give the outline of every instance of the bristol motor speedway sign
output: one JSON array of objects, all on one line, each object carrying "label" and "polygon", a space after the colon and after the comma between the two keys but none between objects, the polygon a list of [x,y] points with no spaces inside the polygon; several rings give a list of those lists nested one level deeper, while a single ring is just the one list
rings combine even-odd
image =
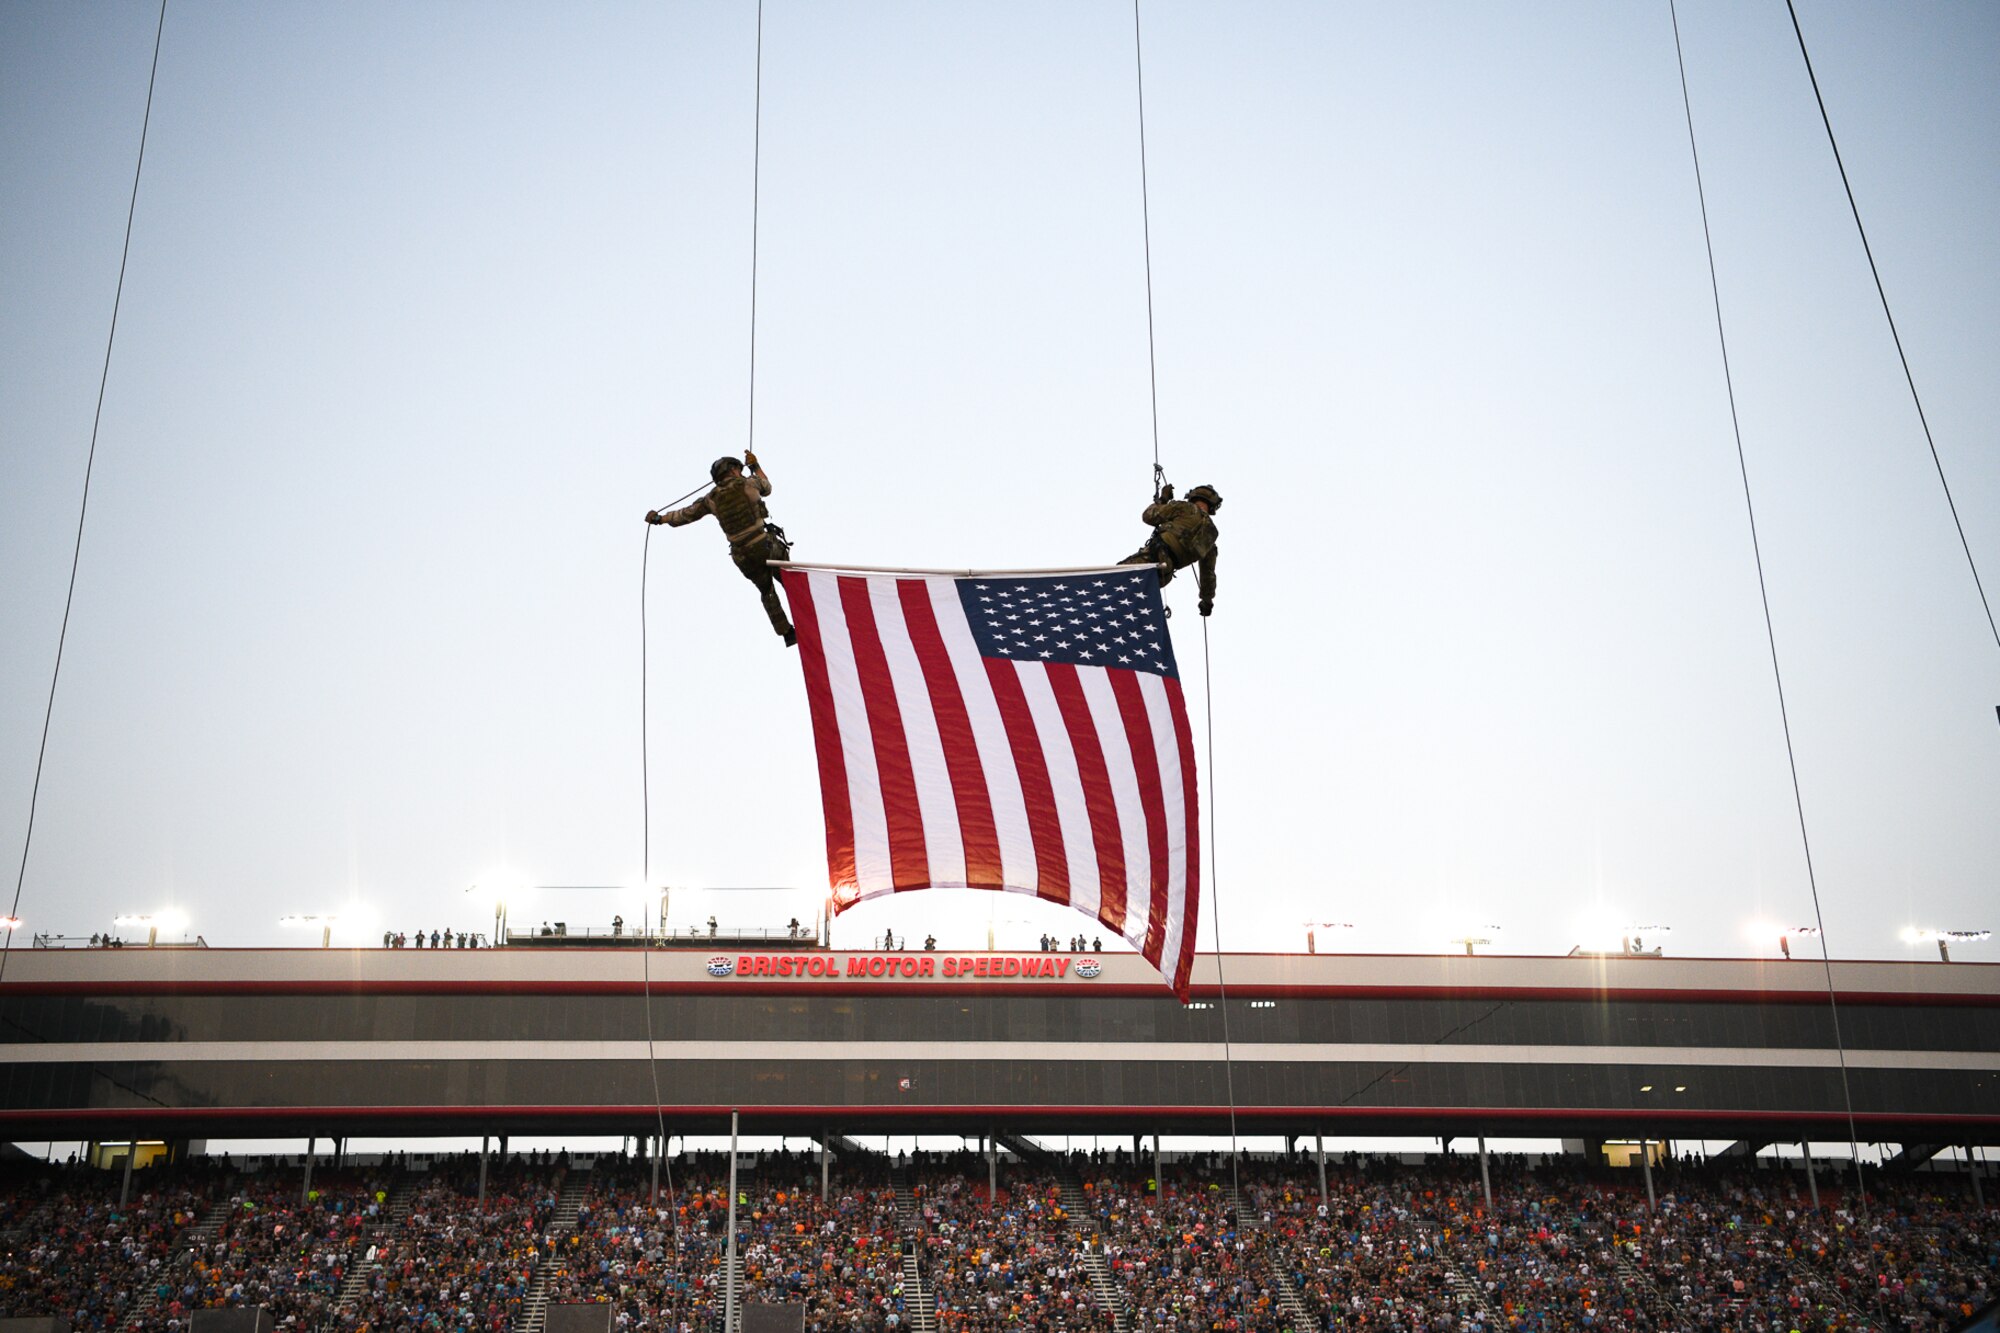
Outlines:
[{"label": "bristol motor speedway sign", "polygon": [[1089,981],[1102,973],[1102,964],[1094,957],[1047,953],[1012,955],[959,955],[924,953],[826,954],[766,953],[712,956],[705,965],[709,975],[719,978],[807,981],[860,980],[926,980],[965,981],[997,980],[1058,982],[1071,977]]}]

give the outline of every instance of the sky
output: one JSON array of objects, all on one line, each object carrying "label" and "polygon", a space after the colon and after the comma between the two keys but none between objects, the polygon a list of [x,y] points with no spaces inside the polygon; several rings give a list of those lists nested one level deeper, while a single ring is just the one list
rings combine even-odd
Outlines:
[{"label": "sky", "polygon": [[[180,3],[168,10],[71,612],[25,870],[23,850],[146,99],[156,8],[19,1],[0,8],[0,827],[26,931],[87,937],[121,914],[178,910],[210,945],[317,944],[282,914],[343,912],[335,944],[420,928],[491,929],[490,886],[623,886],[517,892],[513,923],[638,921],[669,886],[669,924],[781,925],[825,893],[823,828],[802,678],[709,524],[654,535],[640,521],[751,440],[752,219],[756,221],[754,439],[799,559],[908,567],[1036,568],[1111,563],[1140,544],[1155,448],[1132,11],[1119,3],[767,4],[759,113],[754,5]],[[1783,4],[1687,3],[1679,11],[1741,431],[1788,714],[1775,689],[1666,4],[1147,4],[1142,13],[1159,458],[1172,481],[1222,491],[1219,602],[1204,628],[1189,579],[1168,590],[1186,685],[1215,751],[1202,776],[1213,854],[1202,938],[1235,950],[1321,950],[1563,952],[1637,924],[1672,955],[1762,955],[1820,904],[1834,957],[1935,958],[1900,930],[2000,926],[2000,658],[1881,311]],[[1801,2],[1800,20],[1972,555],[1999,596],[2000,9]],[[1090,928],[1028,899],[942,890],[860,906],[834,923],[835,944],[860,947],[885,928],[959,949]],[[644,559],[651,853],[643,866],[641,563]]]}]

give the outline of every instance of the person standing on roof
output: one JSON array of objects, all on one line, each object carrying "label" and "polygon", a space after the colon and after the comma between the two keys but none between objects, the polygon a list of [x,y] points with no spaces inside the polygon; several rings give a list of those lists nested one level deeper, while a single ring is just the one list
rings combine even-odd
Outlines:
[{"label": "person standing on roof", "polygon": [[1212,613],[1216,587],[1217,529],[1211,517],[1221,507],[1222,497],[1209,485],[1194,486],[1183,500],[1176,500],[1171,484],[1162,484],[1153,502],[1142,511],[1142,521],[1154,527],[1153,535],[1139,551],[1119,562],[1123,565],[1150,564],[1158,566],[1161,585],[1169,584],[1175,572],[1190,565],[1198,565],[1199,613],[1205,617]]},{"label": "person standing on roof", "polygon": [[790,551],[782,530],[770,522],[763,498],[771,493],[772,485],[753,452],[747,452],[741,461],[732,456],[718,459],[710,467],[714,488],[693,503],[679,510],[647,512],[646,522],[674,527],[683,526],[714,515],[729,544],[731,558],[741,573],[757,587],[771,625],[788,647],[796,644],[796,633],[779,599],[769,562],[788,560]]}]

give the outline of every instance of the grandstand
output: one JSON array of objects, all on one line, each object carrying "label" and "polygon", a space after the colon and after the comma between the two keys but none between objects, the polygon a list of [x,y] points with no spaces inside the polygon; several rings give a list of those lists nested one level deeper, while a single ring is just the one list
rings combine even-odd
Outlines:
[{"label": "grandstand", "polygon": [[[1130,954],[834,952],[788,943],[688,951],[558,947],[481,950],[32,950],[16,954],[0,992],[8,1138],[168,1142],[167,1159],[136,1173],[16,1161],[0,1173],[0,1317],[56,1316],[78,1329],[196,1329],[203,1310],[264,1308],[282,1329],[454,1328],[553,1333],[551,1310],[590,1303],[614,1329],[711,1330],[729,1305],[785,1307],[811,1330],[938,1330],[1677,1329],[1953,1328],[2000,1287],[2000,1231],[1981,1154],[2000,1126],[2000,967],[1901,963],[1835,963],[1839,1043],[1819,963],[1744,960],[1236,955],[1201,959],[1193,1005],[1179,1006]],[[529,1135],[627,1135],[636,1153],[348,1155],[349,1136]],[[1776,1165],[1754,1153],[1771,1142],[1848,1144],[1842,1065],[1860,1139],[1898,1145],[1860,1191],[1845,1164]],[[658,1156],[659,1137],[723,1131],[734,1110],[748,1133],[813,1137],[818,1150],[744,1155],[732,1194],[727,1154]],[[309,1136],[336,1146],[313,1162],[206,1158],[203,1139]],[[1473,1147],[1423,1158],[1318,1149],[1321,1136],[1427,1135]],[[858,1135],[964,1136],[965,1152],[885,1156]],[[1488,1156],[1483,1140],[1508,1134],[1565,1141],[1563,1153]],[[1035,1138],[1084,1132],[1116,1147],[1068,1155]],[[1230,1157],[1234,1126],[1286,1150]],[[1163,1151],[1161,1135],[1213,1135],[1213,1150]],[[1736,1140],[1738,1151],[1702,1158],[1674,1142]]]}]

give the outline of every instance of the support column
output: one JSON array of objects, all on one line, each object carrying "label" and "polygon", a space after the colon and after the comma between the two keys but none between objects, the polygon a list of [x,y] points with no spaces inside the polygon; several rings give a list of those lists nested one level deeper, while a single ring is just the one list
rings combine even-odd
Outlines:
[{"label": "support column", "polygon": [[1315,1135],[1321,1201],[1322,1205],[1330,1210],[1330,1200],[1327,1182],[1323,1133]]},{"label": "support column", "polygon": [[1162,1166],[1161,1134],[1156,1130],[1153,1137],[1154,1157],[1154,1182],[1156,1199],[1164,1197],[1164,1182]]},{"label": "support column", "polygon": [[488,1166],[488,1148],[489,1136],[482,1134],[479,1162],[478,1191],[477,1208],[483,1214],[487,1190]]},{"label": "support column", "polygon": [[997,1198],[997,1146],[993,1132],[989,1129],[984,1136],[986,1143],[986,1151],[989,1168],[989,1207],[993,1206]]},{"label": "support column", "polygon": [[1980,1179],[1980,1164],[1974,1157],[1971,1147],[1961,1147],[1961,1154],[1965,1159],[1972,1184],[1976,1210],[1983,1213],[1985,1209],[1983,1194],[1983,1186]]},{"label": "support column", "polygon": [[128,1142],[128,1151],[125,1159],[119,1201],[121,1208],[128,1204],[130,1196],[130,1188],[133,1170],[133,1160],[136,1154],[137,1142],[135,1138]]},{"label": "support column", "polygon": [[738,1333],[738,1277],[737,1273],[738,1253],[736,1228],[738,1152],[738,1112],[732,1109],[730,1159],[728,1181],[727,1243],[725,1277],[726,1291],[724,1333]]},{"label": "support column", "polygon": [[827,1140],[828,1132],[823,1130],[820,1139],[821,1197],[823,1203],[829,1199],[830,1189],[830,1151]]},{"label": "support column", "polygon": [[1812,1208],[1817,1212],[1820,1207],[1819,1193],[1817,1187],[1816,1172],[1809,1142],[1802,1141],[1800,1145],[1803,1157]]},{"label": "support column", "polygon": [[302,1207],[310,1199],[311,1180],[313,1161],[316,1149],[316,1136],[309,1136],[305,1157],[300,1200]]},{"label": "support column", "polygon": [[1486,1208],[1489,1214],[1493,1211],[1493,1198],[1490,1180],[1489,1162],[1485,1137],[1481,1135],[1477,1139],[1479,1161],[1482,1186]]},{"label": "support column", "polygon": [[1658,1211],[1651,1166],[1650,1140],[1641,1139],[1641,1151],[1648,1201],[1648,1212],[1652,1213]]}]

